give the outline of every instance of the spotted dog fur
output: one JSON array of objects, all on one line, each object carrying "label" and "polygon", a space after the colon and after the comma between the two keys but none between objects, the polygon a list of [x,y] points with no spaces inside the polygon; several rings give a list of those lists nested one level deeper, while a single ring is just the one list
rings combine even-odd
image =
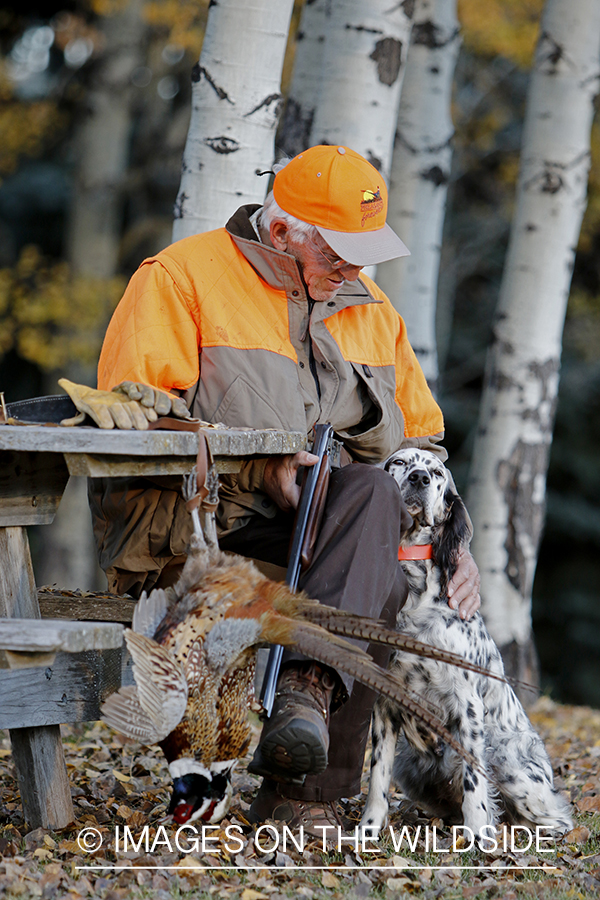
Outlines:
[{"label": "spotted dog fur", "polygon": [[[553,773],[545,748],[509,684],[449,665],[397,651],[390,664],[406,688],[441,718],[445,726],[470,754],[480,761],[480,772],[386,698],[379,698],[375,706],[372,729],[373,746],[369,792],[361,823],[375,834],[385,825],[388,809],[388,792],[392,776],[403,793],[437,817],[467,826],[478,836],[484,826],[493,826],[504,813],[510,823],[546,827],[558,835],[573,828],[569,805],[553,785]],[[409,597],[397,620],[398,630],[460,655],[479,666],[503,675],[502,657],[478,612],[466,623],[448,605],[446,587],[455,570],[458,551],[472,537],[469,518],[443,464],[429,451],[409,449],[396,452],[385,465],[395,479],[415,523],[403,538],[402,545],[433,544],[434,560],[402,562],[409,584]]]}]

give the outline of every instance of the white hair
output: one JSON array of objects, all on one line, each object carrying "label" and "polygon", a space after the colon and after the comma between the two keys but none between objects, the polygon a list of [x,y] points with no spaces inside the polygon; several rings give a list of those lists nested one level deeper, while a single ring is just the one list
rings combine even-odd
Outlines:
[{"label": "white hair", "polygon": [[302,221],[282,210],[275,200],[272,191],[267,196],[259,218],[259,226],[269,232],[271,224],[274,220],[283,220],[287,226],[290,235],[295,241],[302,242],[312,240],[317,236],[318,232],[314,225]]},{"label": "white hair", "polygon": [[[315,226],[299,219],[286,212],[277,204],[272,191],[270,191],[266,198],[259,217],[259,226],[269,232],[272,221],[276,219],[284,221],[288,228],[291,237],[298,242],[303,242],[316,239],[318,233]],[[273,170],[276,174],[284,168],[290,160],[289,158],[283,158],[273,166]]]}]

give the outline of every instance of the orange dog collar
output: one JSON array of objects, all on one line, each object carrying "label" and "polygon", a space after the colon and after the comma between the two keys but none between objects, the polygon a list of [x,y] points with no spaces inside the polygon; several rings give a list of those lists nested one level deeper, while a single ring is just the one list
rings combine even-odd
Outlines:
[{"label": "orange dog collar", "polygon": [[405,560],[425,560],[433,558],[433,548],[431,544],[424,545],[417,545],[404,548],[400,547],[398,551],[398,558],[400,561]]}]

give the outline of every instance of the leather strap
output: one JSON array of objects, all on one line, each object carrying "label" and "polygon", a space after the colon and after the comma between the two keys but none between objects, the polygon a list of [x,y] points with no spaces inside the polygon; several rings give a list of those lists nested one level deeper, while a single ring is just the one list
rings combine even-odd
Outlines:
[{"label": "leather strap", "polygon": [[206,435],[202,433],[199,436],[199,442],[196,466],[197,492],[195,496],[186,502],[186,509],[190,512],[200,506],[204,510],[210,512],[214,512],[218,505],[218,501],[214,503],[207,502],[206,499],[209,493],[209,488],[207,484],[208,471],[213,464],[212,456]]},{"label": "leather strap", "polygon": [[199,419],[190,418],[186,419],[181,419],[167,416],[163,416],[152,422],[148,422],[148,430],[165,429],[165,430],[184,431],[197,432],[202,428],[209,427],[207,423]]},{"label": "leather strap", "polygon": [[423,545],[418,545],[407,547],[399,547],[398,554],[398,558],[400,561],[405,560],[425,560],[433,558],[433,548],[431,544],[427,544]]}]

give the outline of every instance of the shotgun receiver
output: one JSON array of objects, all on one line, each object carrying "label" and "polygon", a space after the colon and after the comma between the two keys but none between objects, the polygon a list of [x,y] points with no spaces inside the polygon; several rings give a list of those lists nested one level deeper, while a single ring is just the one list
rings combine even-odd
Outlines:
[{"label": "shotgun receiver", "polygon": [[[292,591],[296,590],[301,572],[310,565],[324,509],[328,486],[331,463],[333,429],[331,424],[315,425],[312,453],[320,458],[314,466],[305,468],[300,497],[292,538],[289,561],[286,574],[286,582]],[[277,682],[284,648],[279,645],[272,645],[270,649],[261,690],[260,701],[266,716],[270,716],[274,702]]]}]

